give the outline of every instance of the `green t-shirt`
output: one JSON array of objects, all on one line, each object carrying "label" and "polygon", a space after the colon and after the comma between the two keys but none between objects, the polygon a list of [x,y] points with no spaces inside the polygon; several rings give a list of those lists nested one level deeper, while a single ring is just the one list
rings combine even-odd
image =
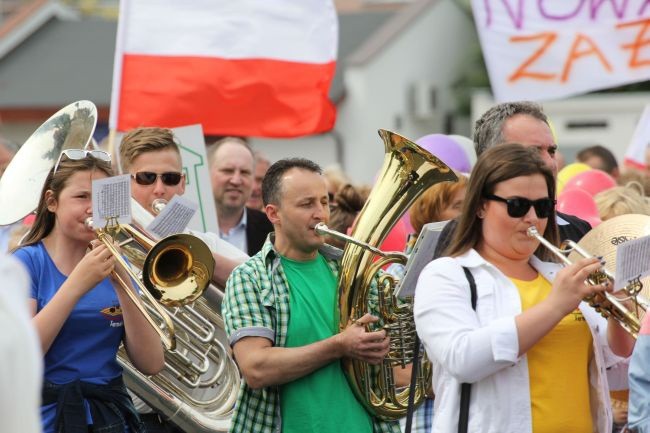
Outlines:
[{"label": "green t-shirt", "polygon": [[[282,426],[283,433],[302,433],[311,431],[321,433],[338,433],[343,429],[347,431],[372,433],[373,429],[371,417],[355,397],[345,377],[339,361],[334,361],[304,377],[281,386],[280,391]],[[316,259],[306,262],[299,262],[282,257],[281,262],[290,286],[290,313],[286,343],[286,347],[298,347],[307,345],[330,337],[338,332],[339,317],[337,303],[337,281],[323,257],[319,253]]]}]

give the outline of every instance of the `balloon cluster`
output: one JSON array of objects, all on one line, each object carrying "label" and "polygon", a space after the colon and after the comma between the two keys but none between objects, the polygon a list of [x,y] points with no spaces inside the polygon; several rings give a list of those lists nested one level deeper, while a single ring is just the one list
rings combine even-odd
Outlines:
[{"label": "balloon cluster", "polygon": [[557,210],[568,214],[577,216],[586,221],[594,228],[601,222],[598,209],[593,197],[598,193],[605,190],[616,186],[616,181],[608,174],[603,171],[597,169],[593,169],[587,165],[582,163],[574,163],[566,166],[558,173],[557,180]]}]

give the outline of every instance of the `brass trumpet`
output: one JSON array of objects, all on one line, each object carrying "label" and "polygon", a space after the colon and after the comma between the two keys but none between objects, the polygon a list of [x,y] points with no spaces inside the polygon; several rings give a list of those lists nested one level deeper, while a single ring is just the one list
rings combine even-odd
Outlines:
[{"label": "brass trumpet", "polygon": [[[621,290],[626,294],[626,299],[620,299],[608,292],[597,293],[586,297],[585,301],[605,318],[611,317],[618,321],[625,330],[636,339],[641,327],[641,310],[644,314],[649,303],[641,295],[642,283],[638,280],[634,280]],[[566,265],[574,263],[568,258],[568,254],[575,253],[586,258],[595,257],[578,244],[570,240],[565,240],[559,248],[553,245],[539,233],[535,226],[527,228],[527,235],[539,240],[542,245],[548,249]],[[603,284],[605,281],[614,282],[614,275],[604,267],[587,277],[587,283],[591,285]],[[630,311],[622,301],[632,300],[636,311]]]}]

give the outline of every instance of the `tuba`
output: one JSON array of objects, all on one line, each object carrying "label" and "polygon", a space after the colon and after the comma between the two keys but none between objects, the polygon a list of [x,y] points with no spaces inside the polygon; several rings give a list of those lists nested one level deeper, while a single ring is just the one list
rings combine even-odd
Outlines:
[{"label": "tuba", "polygon": [[[360,214],[350,238],[321,226],[316,228],[317,233],[336,237],[347,242],[343,254],[338,284],[341,330],[351,321],[362,317],[368,310],[368,298],[371,282],[379,270],[388,263],[406,263],[406,257],[400,253],[382,253],[377,248],[410,205],[430,186],[443,181],[457,181],[457,177],[451,169],[440,160],[409,140],[395,133],[385,130],[378,130],[385,147],[385,158],[377,181]],[[390,339],[389,353],[378,370],[359,360],[344,358],[342,362],[344,371],[355,395],[370,412],[383,419],[395,419],[404,416],[408,407],[409,389],[397,390],[392,368],[410,364],[416,350],[415,343],[417,341],[411,302],[398,303],[393,294],[397,282],[391,275],[382,275],[379,280],[379,302],[380,320]],[[425,399],[425,392],[431,381],[431,365],[420,351],[417,382],[413,399],[415,406]]]},{"label": "tuba", "polygon": [[[145,376],[132,366],[123,347],[118,353],[118,359],[124,370],[125,383],[130,390],[184,431],[201,432],[223,432],[228,431],[241,380],[238,368],[231,354],[223,320],[220,314],[223,291],[211,283],[200,297],[191,304],[166,307],[175,330],[176,348],[165,352],[165,368],[155,376]],[[118,238],[121,249],[135,268],[144,269],[149,248],[157,242],[145,229],[154,217],[132,198],[133,236]],[[142,302],[156,321],[162,324],[165,318],[158,314],[156,306],[144,297]],[[154,214],[159,213],[166,203],[155,201],[152,205]]]}]

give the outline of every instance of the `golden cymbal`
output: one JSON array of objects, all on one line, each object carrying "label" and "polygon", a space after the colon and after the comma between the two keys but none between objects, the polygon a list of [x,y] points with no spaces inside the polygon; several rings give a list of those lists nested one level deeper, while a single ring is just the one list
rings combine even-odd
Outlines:
[{"label": "golden cymbal", "polygon": [[[615,275],[616,269],[616,250],[618,246],[628,241],[650,235],[650,216],[639,214],[628,214],[612,218],[603,222],[589,232],[579,241],[578,245],[589,253],[595,256],[602,256],[606,263],[605,268],[611,273]],[[642,279],[644,294],[650,287],[650,277]],[[573,262],[581,258],[579,254],[574,252],[569,255],[569,259]]]}]

